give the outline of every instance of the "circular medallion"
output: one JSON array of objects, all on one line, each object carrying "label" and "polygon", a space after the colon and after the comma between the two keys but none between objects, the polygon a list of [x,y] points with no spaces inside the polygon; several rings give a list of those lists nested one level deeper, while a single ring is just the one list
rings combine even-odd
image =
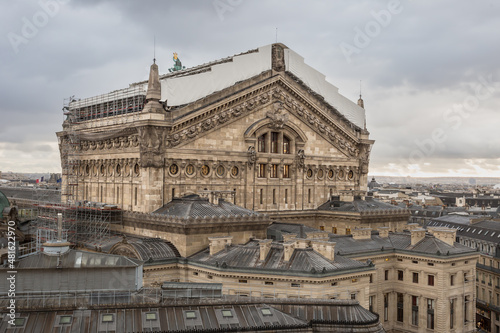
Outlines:
[{"label": "circular medallion", "polygon": [[217,176],[221,177],[224,176],[225,170],[224,166],[223,165],[219,165],[216,170]]},{"label": "circular medallion", "polygon": [[176,175],[178,173],[178,169],[179,170],[177,165],[176,164],[172,164],[171,166],[170,164],[169,170],[172,175]]},{"label": "circular medallion", "polygon": [[354,178],[354,173],[351,169],[348,173],[348,179],[351,180]]},{"label": "circular medallion", "polygon": [[97,176],[98,172],[98,168],[97,165],[94,165],[92,169],[93,169],[93,175],[96,176]]},{"label": "circular medallion", "polygon": [[88,176],[90,172],[90,166],[87,164],[85,167],[85,174]]},{"label": "circular medallion", "polygon": [[231,170],[231,175],[234,177],[238,176],[239,172],[239,170],[237,166],[233,166]]},{"label": "circular medallion", "polygon": [[140,169],[139,164],[135,164],[134,167],[134,172],[136,176],[139,176],[140,172]]},{"label": "circular medallion", "polygon": [[334,172],[331,168],[328,172],[328,177],[329,179],[333,179],[334,177]]},{"label": "circular medallion", "polygon": [[323,169],[319,169],[317,173],[317,175],[318,179],[322,179],[324,175],[324,173]]},{"label": "circular medallion", "polygon": [[112,175],[113,173],[113,167],[114,166],[110,165],[108,167],[108,175]]},{"label": "circular medallion", "polygon": [[126,164],[124,170],[124,174],[125,176],[129,176],[130,172],[130,165],[128,164]]},{"label": "circular medallion", "polygon": [[308,169],[306,173],[307,178],[312,178],[313,174],[313,173],[312,169]]},{"label": "circular medallion", "polygon": [[207,165],[203,165],[201,168],[201,173],[203,176],[207,176],[210,172],[210,167]]},{"label": "circular medallion", "polygon": [[105,172],[105,167],[102,163],[100,166],[100,174],[104,176]]},{"label": "circular medallion", "polygon": [[185,171],[188,176],[192,176],[195,172],[195,169],[193,165],[192,164],[188,164],[190,165],[187,165]]},{"label": "circular medallion", "polygon": [[343,171],[342,169],[338,171],[338,179],[344,179],[344,169]]},{"label": "circular medallion", "polygon": [[119,164],[117,164],[116,169],[116,173],[118,176],[121,175],[121,165]]}]

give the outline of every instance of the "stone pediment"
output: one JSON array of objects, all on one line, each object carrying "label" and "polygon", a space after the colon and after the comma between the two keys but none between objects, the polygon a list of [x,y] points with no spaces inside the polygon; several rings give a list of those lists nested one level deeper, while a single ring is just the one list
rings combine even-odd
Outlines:
[{"label": "stone pediment", "polygon": [[[343,117],[334,109],[325,107],[318,98],[302,86],[298,84],[291,84],[278,75],[260,84],[252,89],[247,89],[242,92],[228,96],[220,96],[220,102],[213,106],[201,108],[187,116],[177,118],[166,137],[166,148],[180,147],[215,130],[228,126],[232,122],[242,118],[249,114],[265,108],[269,109],[265,117],[276,126],[281,126],[287,122],[289,115],[293,115],[304,123],[348,157],[358,157],[362,148],[362,143],[359,137],[359,130]],[[278,113],[276,110],[276,102],[280,105]]]}]

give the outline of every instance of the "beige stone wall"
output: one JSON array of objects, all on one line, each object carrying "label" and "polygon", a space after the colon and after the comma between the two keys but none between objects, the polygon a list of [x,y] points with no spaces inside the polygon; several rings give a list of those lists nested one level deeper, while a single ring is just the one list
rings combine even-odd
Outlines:
[{"label": "beige stone wall", "polygon": [[372,272],[354,273],[325,278],[303,277],[288,275],[258,274],[253,273],[227,272],[192,265],[170,264],[171,265],[146,266],[144,270],[144,286],[155,286],[167,281],[211,283],[223,283],[223,294],[262,297],[296,298],[343,299],[351,299],[353,294],[361,305],[368,309],[369,280]]}]

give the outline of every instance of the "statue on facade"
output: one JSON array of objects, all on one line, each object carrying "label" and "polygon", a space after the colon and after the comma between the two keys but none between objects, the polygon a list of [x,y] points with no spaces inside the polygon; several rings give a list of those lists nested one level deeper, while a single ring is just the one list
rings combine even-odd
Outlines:
[{"label": "statue on facade", "polygon": [[169,72],[179,71],[180,70],[185,69],[185,66],[182,66],[182,64],[179,58],[178,59],[178,55],[175,51],[173,54],[173,58],[174,64],[173,68],[169,68]]}]

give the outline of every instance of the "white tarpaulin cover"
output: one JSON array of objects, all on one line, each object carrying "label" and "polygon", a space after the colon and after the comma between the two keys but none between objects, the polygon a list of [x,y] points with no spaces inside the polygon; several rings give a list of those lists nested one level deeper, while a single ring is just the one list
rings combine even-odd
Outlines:
[{"label": "white tarpaulin cover", "polygon": [[338,93],[338,88],[326,81],[326,76],[304,63],[304,58],[293,51],[289,49],[285,49],[285,66],[286,70],[297,76],[300,80],[315,92],[324,97],[326,102],[333,106],[351,122],[361,128],[365,128],[365,110],[350,100]]},{"label": "white tarpaulin cover", "polygon": [[271,54],[272,44],[259,48],[257,52],[233,56],[233,61],[219,64],[211,65],[211,71],[198,74],[180,77],[167,77],[161,80],[161,100],[167,100],[167,106],[177,106],[193,102],[199,99],[233,85],[239,81],[245,80],[271,69]]}]

